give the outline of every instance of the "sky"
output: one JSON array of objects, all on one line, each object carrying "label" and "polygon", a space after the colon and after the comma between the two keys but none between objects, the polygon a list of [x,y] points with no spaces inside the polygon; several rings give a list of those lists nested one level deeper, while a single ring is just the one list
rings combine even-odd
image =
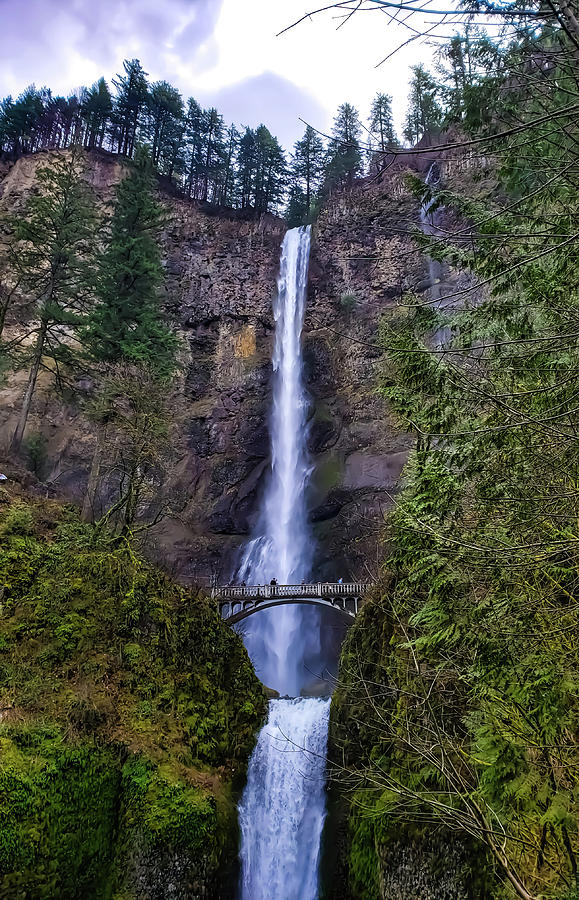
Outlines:
[{"label": "sky", "polygon": [[380,61],[408,38],[408,32],[393,26],[378,10],[355,15],[339,29],[335,10],[311,17],[279,37],[277,33],[317,6],[314,0],[89,0],[0,0],[0,97],[19,94],[28,84],[50,87],[54,93],[65,94],[104,75],[109,80],[122,69],[122,59],[138,57],[151,81],[165,79],[178,88],[185,98],[193,96],[205,106],[215,105],[228,122],[255,127],[263,121],[288,149],[305,130],[301,118],[322,132],[329,131],[337,106],[346,101],[354,104],[366,119],[372,97],[378,92],[390,93],[399,133],[403,122],[410,65],[419,62],[429,63],[433,52],[426,43],[415,41],[381,66]]}]

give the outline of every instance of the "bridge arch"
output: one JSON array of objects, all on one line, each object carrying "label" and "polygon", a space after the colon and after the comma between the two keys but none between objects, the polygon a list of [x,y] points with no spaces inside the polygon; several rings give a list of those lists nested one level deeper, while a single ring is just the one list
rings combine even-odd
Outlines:
[{"label": "bridge arch", "polygon": [[345,624],[353,624],[357,611],[357,605],[354,611],[337,605],[324,599],[308,598],[274,599],[273,598],[243,603],[237,602],[221,604],[221,614],[226,624],[232,625],[242,621],[261,610],[288,605],[304,604],[332,610]]}]

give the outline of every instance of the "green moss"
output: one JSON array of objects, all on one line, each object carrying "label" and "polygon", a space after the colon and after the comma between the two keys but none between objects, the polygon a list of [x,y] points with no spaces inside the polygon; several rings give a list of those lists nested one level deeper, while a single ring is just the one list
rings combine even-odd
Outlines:
[{"label": "green moss", "polygon": [[41,501],[27,504],[20,501],[1,507],[0,524],[4,537],[0,552],[0,704],[12,717],[0,727],[0,897],[108,898],[132,893],[126,877],[135,858],[168,859],[181,851],[195,877],[211,882],[224,864],[224,855],[234,855],[235,809],[230,784],[242,774],[267,703],[240,639],[224,625],[210,599],[180,586],[141,558],[133,547],[80,524],[73,513]]},{"label": "green moss", "polygon": [[[458,888],[472,900],[499,896],[484,847],[473,840],[451,833],[440,824],[434,830],[393,814],[399,804],[395,795],[374,785],[373,790],[346,792],[348,831],[346,845],[340,849],[347,861],[347,889],[340,895],[355,900],[373,900],[381,896],[380,887],[385,873],[392,870],[402,846],[407,860],[413,859],[417,869],[434,885],[440,882],[439,864],[452,872]],[[389,706],[382,687],[401,678],[400,659],[393,650],[396,639],[396,624],[392,618],[390,604],[384,600],[392,586],[386,581],[375,586],[347,636],[342,649],[338,685],[332,699],[330,726],[330,751],[346,766],[361,772],[366,765],[385,774],[391,772],[394,780],[401,776],[396,766],[400,761],[393,743],[392,730],[387,727],[377,728],[372,705],[374,690],[380,700],[382,716],[390,716],[394,730],[398,711],[394,699]],[[337,780],[333,790],[340,791],[340,785]]]},{"label": "green moss", "polygon": [[332,488],[336,487],[341,483],[343,472],[343,460],[340,454],[329,452],[319,457],[316,462],[316,469],[312,475],[311,486],[313,491],[320,496],[325,496]]},{"label": "green moss", "polygon": [[47,898],[106,897],[109,866],[113,857],[119,782],[118,750],[87,745],[74,746],[67,743],[57,729],[37,727],[4,729],[0,744],[0,897]]}]

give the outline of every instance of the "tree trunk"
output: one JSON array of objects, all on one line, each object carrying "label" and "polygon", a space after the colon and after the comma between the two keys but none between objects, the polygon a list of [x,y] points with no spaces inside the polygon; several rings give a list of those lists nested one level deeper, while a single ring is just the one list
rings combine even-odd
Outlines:
[{"label": "tree trunk", "polygon": [[18,424],[14,433],[11,444],[11,450],[17,454],[20,450],[30,410],[32,400],[42,359],[46,339],[47,329],[47,322],[42,322],[37,338],[34,350],[34,354],[22,407]]},{"label": "tree trunk", "polygon": [[4,298],[0,292],[0,339],[2,336],[6,317],[8,309],[10,304],[11,294],[8,292]]},{"label": "tree trunk", "polygon": [[83,521],[88,522],[94,521],[94,517],[100,477],[103,452],[106,439],[106,427],[104,432],[97,431],[97,441],[91,465],[86,494],[83,502],[82,513],[82,517]]}]

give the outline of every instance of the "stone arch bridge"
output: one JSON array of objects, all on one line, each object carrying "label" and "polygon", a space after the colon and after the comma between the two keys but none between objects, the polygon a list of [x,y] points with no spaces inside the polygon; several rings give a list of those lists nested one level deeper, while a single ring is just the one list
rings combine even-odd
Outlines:
[{"label": "stone arch bridge", "polygon": [[371,585],[367,583],[319,583],[293,584],[226,586],[212,588],[211,597],[216,600],[222,617],[226,623],[232,625],[243,620],[259,610],[290,604],[307,604],[334,610],[344,622],[351,624],[360,609],[365,595]]}]

